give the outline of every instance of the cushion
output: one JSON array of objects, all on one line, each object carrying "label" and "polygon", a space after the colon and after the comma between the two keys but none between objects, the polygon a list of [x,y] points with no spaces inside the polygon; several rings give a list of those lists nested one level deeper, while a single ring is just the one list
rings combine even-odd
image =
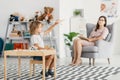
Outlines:
[{"label": "cushion", "polygon": [[113,24],[109,25],[107,25],[107,27],[109,31],[109,33],[112,33],[113,29]]},{"label": "cushion", "polygon": [[89,36],[92,31],[95,26],[96,28],[96,25],[91,23],[87,23],[86,25],[87,33],[87,37],[89,37]]},{"label": "cushion", "polygon": [[93,53],[94,51],[94,53],[97,52],[98,52],[98,47],[96,46],[86,46],[82,48],[82,52],[85,53],[83,52],[88,53]]},{"label": "cushion", "polygon": [[106,39],[104,40],[109,42],[111,38],[111,33],[109,33],[106,38]]}]

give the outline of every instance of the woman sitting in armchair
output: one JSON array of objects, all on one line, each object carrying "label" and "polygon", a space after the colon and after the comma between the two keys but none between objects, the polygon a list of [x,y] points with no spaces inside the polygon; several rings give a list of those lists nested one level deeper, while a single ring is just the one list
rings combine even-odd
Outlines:
[{"label": "woman sitting in armchair", "polygon": [[71,65],[80,65],[82,62],[81,58],[82,48],[84,46],[94,46],[95,45],[95,41],[102,39],[105,39],[107,36],[109,32],[107,28],[106,27],[107,21],[105,16],[100,16],[98,20],[97,24],[95,28],[93,28],[92,32],[90,34],[89,38],[85,38],[82,36],[80,36],[74,40],[73,45],[74,54],[73,57]]}]

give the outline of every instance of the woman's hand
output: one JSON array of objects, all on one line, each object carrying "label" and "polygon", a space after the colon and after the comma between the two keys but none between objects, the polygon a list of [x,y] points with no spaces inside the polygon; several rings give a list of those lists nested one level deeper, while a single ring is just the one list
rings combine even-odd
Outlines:
[{"label": "woman's hand", "polygon": [[90,38],[87,40],[91,42],[95,41],[95,38]]}]

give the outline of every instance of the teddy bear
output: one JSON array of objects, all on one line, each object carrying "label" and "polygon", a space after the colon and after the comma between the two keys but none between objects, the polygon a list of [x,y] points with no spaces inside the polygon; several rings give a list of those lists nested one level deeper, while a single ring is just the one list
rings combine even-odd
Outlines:
[{"label": "teddy bear", "polygon": [[38,21],[40,20],[38,20],[39,16],[39,11],[37,11],[36,10],[35,15],[34,17],[29,19],[29,22]]},{"label": "teddy bear", "polygon": [[41,14],[42,15],[38,17],[39,22],[40,21],[44,21],[43,20],[47,21],[48,25],[50,23],[53,18],[53,17],[52,13],[54,9],[51,7],[44,7],[44,12],[45,13]]}]

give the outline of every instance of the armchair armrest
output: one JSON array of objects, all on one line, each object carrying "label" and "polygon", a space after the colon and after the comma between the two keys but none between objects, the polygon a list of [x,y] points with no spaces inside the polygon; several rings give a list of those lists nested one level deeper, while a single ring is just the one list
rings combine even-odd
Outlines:
[{"label": "armchair armrest", "polygon": [[99,40],[95,42],[95,46],[99,47],[101,46],[105,47],[103,46],[111,46],[112,44],[113,43],[103,40]]},{"label": "armchair armrest", "polygon": [[101,54],[99,55],[103,57],[104,55],[104,57],[107,56],[108,57],[109,56],[110,58],[112,51],[113,53],[113,49],[112,46],[113,48],[112,42],[110,42],[103,40],[99,40],[95,42],[95,46],[99,47],[98,48],[98,52]]}]

